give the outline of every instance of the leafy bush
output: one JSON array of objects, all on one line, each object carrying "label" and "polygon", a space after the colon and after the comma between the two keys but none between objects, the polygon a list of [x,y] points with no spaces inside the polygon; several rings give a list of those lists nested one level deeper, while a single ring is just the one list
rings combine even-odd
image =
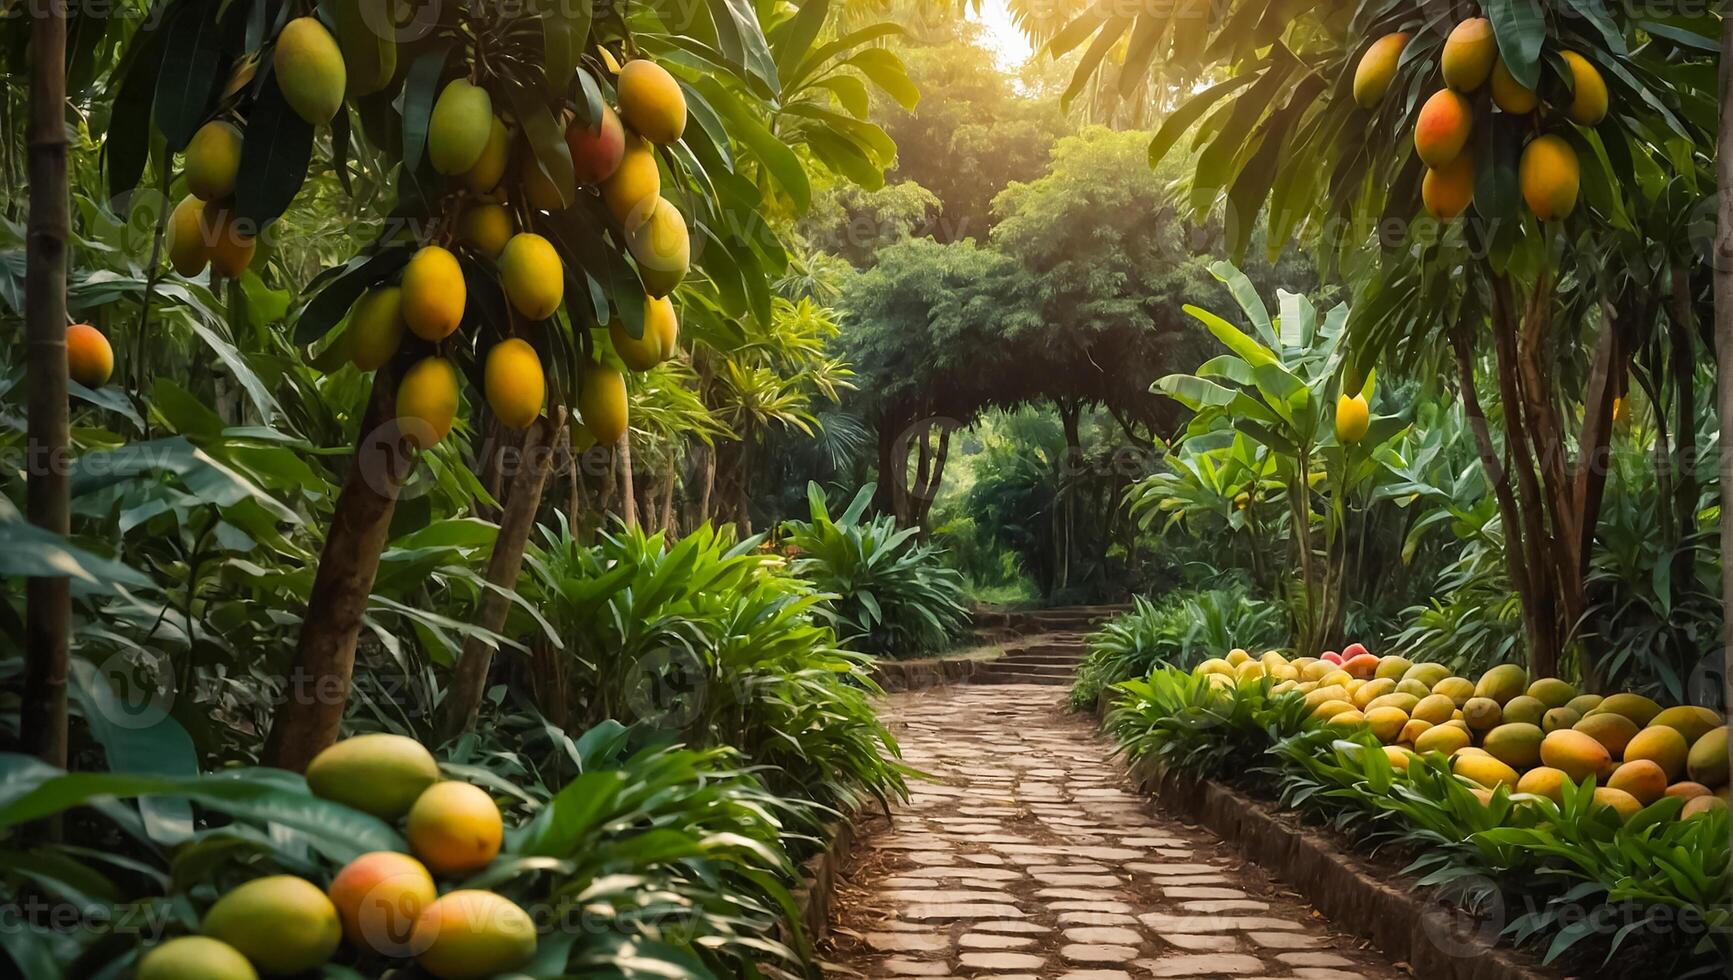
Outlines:
[{"label": "leafy bush", "polygon": [[674,543],[630,527],[585,546],[568,529],[546,530],[544,546],[531,549],[521,587],[562,638],[564,648],[539,657],[535,684],[545,713],[562,724],[560,704],[592,724],[610,718],[644,722],[700,746],[735,746],[752,765],[767,767],[763,777],[773,789],[829,806],[852,805],[865,793],[884,799],[906,790],[895,741],[874,714],[868,657],[845,650],[823,618],[826,597],[786,570],[780,558],[759,549],[759,538],[735,541],[732,532],[704,526]]},{"label": "leafy bush", "polygon": [[1080,666],[1072,691],[1072,706],[1085,710],[1092,709],[1102,690],[1120,681],[1143,677],[1158,665],[1188,668],[1236,647],[1263,649],[1287,643],[1285,613],[1279,604],[1252,598],[1243,584],[1229,588],[1171,593],[1155,603],[1137,596],[1132,610],[1119,616],[1088,637],[1089,656]]},{"label": "leafy bush", "polygon": [[[1562,803],[1501,788],[1482,801],[1439,753],[1411,756],[1405,769],[1398,769],[1368,729],[1336,727],[1311,720],[1298,692],[1271,697],[1268,679],[1223,686],[1183,670],[1162,667],[1144,679],[1123,682],[1105,724],[1125,753],[1207,777],[1225,778],[1326,824],[1368,849],[1391,849],[1413,860],[1405,871],[1472,912],[1496,914],[1504,937],[1517,944],[1545,941],[1544,957],[1549,963],[1568,952],[1600,974],[1607,960],[1629,942],[1644,945],[1642,954],[1626,950],[1626,961],[1643,964],[1644,975],[1678,976],[1726,959],[1720,940],[1729,924],[1728,817],[1722,810],[1678,821],[1683,800],[1666,796],[1625,821],[1592,803],[1593,780],[1565,786]],[[1611,934],[1595,929],[1597,914],[1627,924]]]},{"label": "leafy bush", "polygon": [[[754,975],[762,963],[809,971],[810,951],[788,912],[796,867],[780,845],[779,803],[728,749],[628,748],[628,730],[609,722],[565,744],[580,773],[556,791],[508,782],[506,842],[499,858],[458,885],[495,890],[532,913],[544,927],[538,956],[524,974],[549,978],[604,968],[628,976]],[[275,769],[238,769],[191,777],[61,772],[22,755],[0,755],[0,839],[16,848],[29,822],[59,816],[69,827],[67,843],[37,843],[8,862],[0,878],[0,900],[25,912],[25,928],[4,929],[0,943],[28,980],[128,974],[142,946],[197,929],[200,912],[225,890],[263,874],[291,873],[323,886],[339,866],[367,851],[409,849],[396,829],[375,817],[311,795],[301,776]],[[346,950],[327,976],[377,976],[388,970],[386,963]],[[480,782],[476,765],[447,764],[448,776]],[[778,938],[785,920],[793,926],[793,946]],[[64,913],[75,908],[79,924],[68,929]]]},{"label": "leafy bush", "polygon": [[943,563],[941,552],[917,540],[918,528],[898,529],[889,515],[862,520],[874,488],[863,487],[842,514],[832,519],[822,489],[815,483],[808,483],[809,521],[789,521],[783,525],[784,541],[794,549],[793,571],[830,597],[825,603],[846,643],[869,652],[897,656],[913,656],[947,649],[969,624],[969,613],[963,576]]}]

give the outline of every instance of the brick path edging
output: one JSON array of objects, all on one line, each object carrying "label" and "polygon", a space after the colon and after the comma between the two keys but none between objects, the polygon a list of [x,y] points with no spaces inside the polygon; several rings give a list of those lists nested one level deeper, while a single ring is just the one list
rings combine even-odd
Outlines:
[{"label": "brick path edging", "polygon": [[[1293,827],[1278,818],[1263,802],[1211,780],[1199,780],[1178,772],[1165,772],[1148,758],[1132,766],[1131,777],[1139,789],[1151,796],[1150,808],[1192,820],[1219,836],[1301,894],[1339,928],[1370,940],[1390,958],[1410,964],[1415,976],[1433,980],[1549,980],[1564,975],[1541,967],[1528,956],[1503,946],[1490,947],[1465,937],[1442,907],[1417,896],[1413,879],[1387,876],[1364,867],[1362,861],[1318,833]],[[1443,937],[1457,949],[1453,954],[1433,937]]]},{"label": "brick path edging", "polygon": [[856,824],[870,803],[864,805],[825,826],[828,843],[825,848],[804,862],[802,878],[795,889],[794,898],[809,942],[816,944],[828,934],[830,915],[835,893],[836,875],[851,859],[857,838]]}]

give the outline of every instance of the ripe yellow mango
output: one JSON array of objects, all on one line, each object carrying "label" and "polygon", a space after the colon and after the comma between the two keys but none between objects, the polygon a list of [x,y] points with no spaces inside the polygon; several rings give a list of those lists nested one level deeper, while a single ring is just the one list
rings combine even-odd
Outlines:
[{"label": "ripe yellow mango", "polygon": [[627,63],[620,71],[616,86],[622,115],[626,123],[646,139],[658,144],[668,144],[677,141],[682,134],[686,123],[687,111],[685,100],[677,81],[666,69],[646,59],[636,59]]},{"label": "ripe yellow mango", "polygon": [[523,232],[512,237],[499,255],[498,263],[502,286],[513,306],[525,317],[539,321],[551,316],[559,307],[563,299],[564,276],[562,260],[550,242],[538,234]]},{"label": "ripe yellow mango", "polygon": [[402,316],[407,327],[419,337],[432,342],[440,340],[454,332],[461,323],[466,303],[466,286],[461,267],[456,258],[448,250],[436,245],[422,247],[405,267],[402,278]]},{"label": "ripe yellow mango", "polygon": [[639,212],[654,206],[653,202],[659,200],[660,175],[654,149],[641,138],[628,138],[622,158],[614,172],[602,185],[602,197],[610,211],[624,226],[639,217]]},{"label": "ripe yellow mango", "polygon": [[509,210],[501,204],[485,203],[474,205],[465,210],[459,219],[457,229],[458,238],[473,248],[480,254],[496,261],[515,232],[515,223]]},{"label": "ripe yellow mango", "polygon": [[689,268],[690,257],[688,232],[684,218],[676,208],[664,199],[659,198],[649,214],[634,224],[627,224],[626,235],[627,245],[635,261],[646,292],[653,297],[663,297],[672,292],[684,278]]},{"label": "ripe yellow mango", "polygon": [[459,403],[458,376],[454,367],[446,358],[428,357],[418,362],[407,371],[399,384],[396,401],[397,421],[404,439],[417,450],[425,450],[441,441],[449,432],[454,422]]},{"label": "ripe yellow mango", "polygon": [[586,428],[598,444],[612,446],[625,436],[628,425],[628,402],[624,378],[619,372],[602,365],[588,365],[583,369],[578,400],[579,414]]},{"label": "ripe yellow mango", "polygon": [[1567,141],[1557,135],[1547,134],[1532,140],[1523,151],[1519,165],[1519,183],[1525,203],[1540,221],[1561,220],[1574,212],[1580,188],[1580,165],[1576,152]]},{"label": "ripe yellow mango", "polygon": [[503,426],[520,429],[526,428],[540,415],[545,397],[545,378],[539,358],[531,345],[522,339],[513,337],[496,343],[489,352],[484,369],[484,390],[490,407]]},{"label": "ripe yellow mango", "polygon": [[241,131],[231,123],[221,120],[214,120],[204,124],[194,135],[186,148],[184,173],[188,188],[195,196],[206,202],[228,197],[235,189],[243,139]]},{"label": "ripe yellow mango", "polygon": [[339,45],[316,17],[302,16],[289,21],[280,32],[273,54],[274,77],[289,107],[310,124],[321,125],[330,121],[341,106],[346,88],[346,68]]},{"label": "ripe yellow mango", "polygon": [[347,331],[349,358],[361,372],[374,371],[387,363],[399,349],[405,329],[402,317],[402,291],[400,287],[385,286],[372,289],[363,294],[352,307]]},{"label": "ripe yellow mango", "polygon": [[165,245],[171,266],[182,276],[191,277],[200,274],[209,262],[209,252],[204,239],[202,214],[205,206],[199,198],[189,194],[177,204],[171,214],[166,228]]},{"label": "ripe yellow mango", "polygon": [[503,178],[509,163],[511,144],[511,134],[503,122],[497,117],[491,117],[489,135],[481,153],[474,164],[464,173],[464,183],[475,194],[486,194],[495,189]]}]

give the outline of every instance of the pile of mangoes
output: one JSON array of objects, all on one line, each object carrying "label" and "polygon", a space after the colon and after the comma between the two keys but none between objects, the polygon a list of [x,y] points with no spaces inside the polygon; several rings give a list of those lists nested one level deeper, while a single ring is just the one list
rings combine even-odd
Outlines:
[{"label": "pile of mangoes", "polygon": [[1224,686],[1267,677],[1274,681],[1272,693],[1300,692],[1313,718],[1332,726],[1370,729],[1396,767],[1405,769],[1415,753],[1438,752],[1450,758],[1452,770],[1486,800],[1500,784],[1516,792],[1562,800],[1562,784],[1595,778],[1594,799],[1626,819],[1663,796],[1683,797],[1682,819],[1728,806],[1728,732],[1722,716],[1709,708],[1686,705],[1665,708],[1647,696],[1626,692],[1605,696],[1579,693],[1570,683],[1552,676],[1531,680],[1522,666],[1511,664],[1496,665],[1474,680],[1452,675],[1442,663],[1415,663],[1401,656],[1376,656],[1357,643],[1337,652],[1291,660],[1273,651],[1256,658],[1240,648],[1199,665],[1194,672]]}]

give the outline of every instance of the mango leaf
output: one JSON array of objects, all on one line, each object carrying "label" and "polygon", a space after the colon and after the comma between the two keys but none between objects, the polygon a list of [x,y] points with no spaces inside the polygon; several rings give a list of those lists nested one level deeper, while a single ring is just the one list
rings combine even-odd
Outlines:
[{"label": "mango leaf", "polygon": [[716,32],[717,42],[723,53],[732,63],[740,66],[762,85],[763,95],[774,98],[781,90],[776,61],[771,52],[750,0],[706,0]]},{"label": "mango leaf", "polygon": [[715,78],[704,77],[691,84],[728,123],[730,133],[756,155],[769,173],[794,203],[797,213],[805,214],[811,203],[811,188],[804,168],[797,154],[779,138]]},{"label": "mango leaf", "polygon": [[21,520],[0,520],[0,578],[13,579],[36,577],[67,577],[82,591],[118,595],[124,594],[124,587],[154,591],[156,587],[152,580],[121,562],[103,557],[72,544],[60,535]]},{"label": "mango leaf", "polygon": [[428,126],[449,50],[449,41],[435,44],[421,53],[406,73],[401,92],[393,104],[402,118],[402,162],[406,173],[413,173],[419,168],[426,146]]},{"label": "mango leaf", "polygon": [[305,181],[313,143],[313,127],[287,104],[273,74],[270,82],[263,87],[251,111],[245,131],[236,187],[235,214],[253,225],[249,233],[257,234],[285,212]]},{"label": "mango leaf", "polygon": [[1485,11],[1493,26],[1501,60],[1514,79],[1523,86],[1532,89],[1538,88],[1540,72],[1540,56],[1547,29],[1545,15],[1538,0],[1487,0]]},{"label": "mango leaf", "polygon": [[184,148],[204,121],[217,83],[222,57],[222,30],[216,0],[182,0],[168,15],[172,22],[163,41],[163,55],[154,98],[154,119],[158,130],[164,137],[170,152],[177,152]]}]

